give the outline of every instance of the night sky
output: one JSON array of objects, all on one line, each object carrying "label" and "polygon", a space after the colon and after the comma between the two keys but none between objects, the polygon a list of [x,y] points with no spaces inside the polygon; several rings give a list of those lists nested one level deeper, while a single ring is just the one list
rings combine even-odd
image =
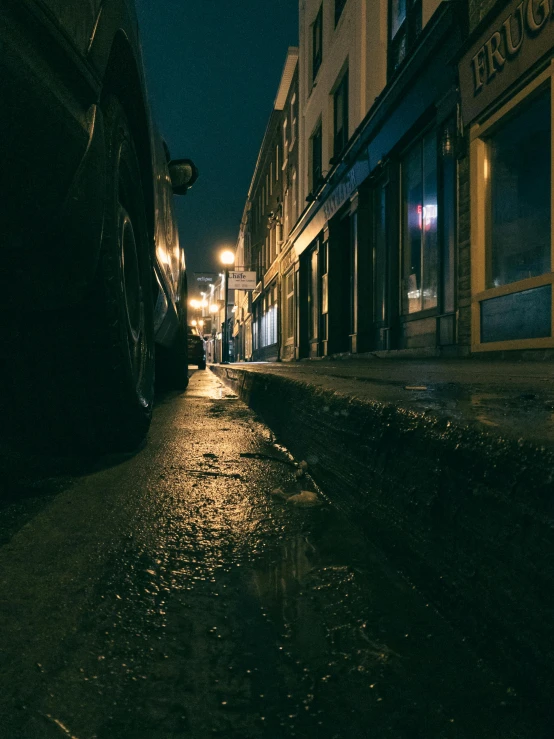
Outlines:
[{"label": "night sky", "polygon": [[150,100],[157,122],[174,158],[191,157],[200,169],[200,178],[187,197],[175,199],[181,242],[185,248],[190,285],[193,271],[219,271],[217,261],[218,247],[236,244],[241,216],[257,156],[276,94],[288,47],[298,44],[298,0],[135,0],[139,19]]}]

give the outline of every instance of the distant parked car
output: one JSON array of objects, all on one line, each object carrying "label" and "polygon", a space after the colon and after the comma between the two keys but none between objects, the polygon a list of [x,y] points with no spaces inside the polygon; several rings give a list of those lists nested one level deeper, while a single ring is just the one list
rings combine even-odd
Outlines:
[{"label": "distant parked car", "polygon": [[196,327],[188,325],[188,351],[189,363],[197,365],[199,370],[203,370],[206,369],[206,344]]},{"label": "distant parked car", "polygon": [[199,174],[190,160],[172,160],[153,123],[147,98],[135,10],[131,0],[0,0],[0,224],[2,263],[0,274],[0,316],[2,335],[0,418],[9,438],[57,434],[78,447],[112,450],[135,448],[149,428],[154,397],[155,344],[162,348],[158,358],[159,370],[167,384],[183,389],[187,383],[187,289],[185,259],[179,240],[173,212],[173,194],[185,194]]}]

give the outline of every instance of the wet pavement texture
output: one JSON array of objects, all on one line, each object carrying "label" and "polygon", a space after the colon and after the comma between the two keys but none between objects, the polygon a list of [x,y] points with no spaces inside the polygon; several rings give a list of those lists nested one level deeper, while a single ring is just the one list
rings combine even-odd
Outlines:
[{"label": "wet pavement texture", "polygon": [[218,737],[283,739],[290,737],[402,739],[550,737],[533,706],[474,652],[470,643],[438,614],[421,593],[396,573],[354,522],[346,520],[251,411],[209,372],[194,372],[187,393],[164,396],[158,404],[147,444],[133,456],[105,459],[84,466],[74,461],[48,465],[6,456],[0,504],[0,735],[14,739],[158,739]]},{"label": "wet pavement texture", "polygon": [[348,357],[337,360],[310,360],[288,363],[234,363],[229,367],[261,373],[269,373],[324,389],[329,389],[358,400],[387,404],[420,414],[427,414],[470,426],[478,430],[517,440],[522,439],[554,449],[554,361],[516,361],[473,359],[384,359],[371,356],[363,359]]}]

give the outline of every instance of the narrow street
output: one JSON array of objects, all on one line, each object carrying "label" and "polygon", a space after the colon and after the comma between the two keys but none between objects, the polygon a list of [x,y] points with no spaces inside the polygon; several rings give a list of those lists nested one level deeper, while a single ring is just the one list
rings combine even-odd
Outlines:
[{"label": "narrow street", "polygon": [[0,501],[0,735],[9,739],[162,739],[223,737],[227,739],[304,737],[398,739],[542,738],[540,718],[510,684],[492,670],[408,582],[401,578],[352,522],[344,519],[299,467],[256,416],[210,372],[194,372],[187,393],[159,398],[147,444],[132,457],[104,459],[92,468],[64,465],[46,470],[8,457]]}]

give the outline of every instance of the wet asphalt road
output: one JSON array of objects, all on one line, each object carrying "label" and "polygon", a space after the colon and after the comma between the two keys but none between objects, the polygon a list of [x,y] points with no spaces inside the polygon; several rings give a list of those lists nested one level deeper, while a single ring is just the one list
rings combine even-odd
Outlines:
[{"label": "wet asphalt road", "polygon": [[[0,736],[9,739],[162,739],[222,737],[284,739],[288,737],[404,739],[541,737],[530,707],[502,677],[494,673],[413,587],[392,570],[352,522],[345,521],[308,477],[296,478],[297,464],[275,443],[270,431],[209,372],[194,372],[187,394],[161,398],[147,444],[133,457],[107,459],[85,466],[76,462],[40,463],[6,457],[0,508]],[[298,506],[287,497],[303,490],[317,493],[307,506]]]}]

